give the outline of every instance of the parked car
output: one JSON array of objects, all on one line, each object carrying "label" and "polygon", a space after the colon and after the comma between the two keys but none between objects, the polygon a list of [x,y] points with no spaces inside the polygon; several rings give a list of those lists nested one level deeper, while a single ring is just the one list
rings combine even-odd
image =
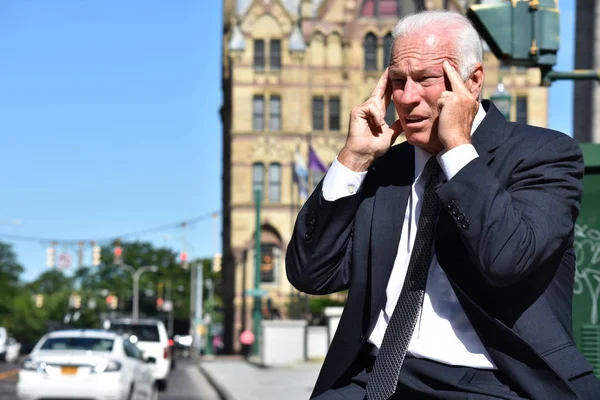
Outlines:
[{"label": "parked car", "polygon": [[56,331],[43,336],[23,363],[18,375],[17,396],[20,400],[33,400],[51,398],[71,399],[120,400],[139,399],[158,400],[158,393],[153,376],[153,358],[143,359],[140,352],[133,343],[117,334],[100,330],[72,330]]},{"label": "parked car", "polygon": [[8,332],[6,328],[0,326],[0,360],[12,363],[17,362],[18,360],[21,348],[21,344],[14,339],[15,338],[10,337]]},{"label": "parked car", "polygon": [[125,318],[110,320],[107,329],[127,336],[143,353],[144,357],[152,357],[157,360],[154,369],[154,377],[156,380],[160,391],[166,391],[168,387],[168,381],[170,376],[172,363],[172,354],[166,327],[162,321],[155,319],[138,319]]},{"label": "parked car", "polygon": [[191,348],[193,343],[193,339],[192,335],[174,335],[174,348],[176,353],[185,358],[189,358],[191,355]]},{"label": "parked car", "polygon": [[13,363],[18,362],[19,357],[21,348],[21,344],[11,337],[9,337],[6,342],[4,358],[6,362]]}]

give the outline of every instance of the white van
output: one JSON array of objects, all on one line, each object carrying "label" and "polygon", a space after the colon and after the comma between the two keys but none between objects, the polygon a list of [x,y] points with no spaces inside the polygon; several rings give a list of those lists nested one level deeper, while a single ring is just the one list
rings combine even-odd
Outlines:
[{"label": "white van", "polygon": [[19,357],[20,353],[21,344],[17,342],[14,338],[10,337],[5,327],[0,327],[0,360],[12,363],[17,362]]},{"label": "white van", "polygon": [[5,327],[0,327],[0,359],[5,361],[6,355],[8,337],[8,333]]},{"label": "white van", "polygon": [[154,371],[154,377],[160,391],[166,391],[168,386],[168,380],[170,375],[172,362],[172,356],[166,327],[162,321],[155,319],[138,319],[124,318],[110,320],[106,327],[107,329],[128,337],[130,341],[136,345],[140,350],[145,358],[152,357],[156,360]]}]

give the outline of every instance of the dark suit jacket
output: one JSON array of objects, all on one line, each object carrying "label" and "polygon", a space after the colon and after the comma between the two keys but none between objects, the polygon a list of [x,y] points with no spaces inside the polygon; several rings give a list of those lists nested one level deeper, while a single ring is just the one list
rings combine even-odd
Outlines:
[{"label": "dark suit jacket", "polygon": [[[445,272],[465,312],[496,365],[509,380],[513,389],[532,399],[578,399],[569,380],[591,371],[592,367],[574,345],[572,330],[572,296],[575,270],[574,239],[574,223],[578,217],[582,193],[583,161],[581,150],[570,137],[559,132],[506,121],[490,101],[483,101],[486,116],[472,136],[472,141],[479,155],[449,181],[442,182],[436,189],[443,206],[436,228],[435,252],[440,265]],[[323,393],[358,371],[352,371],[352,361],[374,327],[378,314],[386,299],[386,287],[397,251],[403,218],[414,177],[414,148],[405,142],[393,147],[373,164],[367,174],[360,192],[329,203],[322,197],[320,184],[300,211],[286,256],[287,279],[299,290],[311,294],[322,295],[348,289],[347,303],[312,395]]]}]

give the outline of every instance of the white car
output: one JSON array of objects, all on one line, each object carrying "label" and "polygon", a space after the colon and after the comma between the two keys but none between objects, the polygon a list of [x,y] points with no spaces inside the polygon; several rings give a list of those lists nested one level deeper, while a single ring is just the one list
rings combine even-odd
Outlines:
[{"label": "white car", "polygon": [[163,322],[155,319],[138,319],[124,318],[111,320],[105,327],[109,330],[127,336],[143,353],[144,357],[151,357],[157,360],[154,366],[154,377],[158,385],[159,391],[166,391],[168,386],[168,381],[172,367],[172,350],[170,345],[167,331]]},{"label": "white car", "polygon": [[18,374],[17,397],[21,400],[35,400],[45,398],[109,400],[157,400],[158,394],[152,372],[153,359],[144,360],[136,346],[116,333],[90,329],[58,331],[45,335],[36,345],[24,362]]}]

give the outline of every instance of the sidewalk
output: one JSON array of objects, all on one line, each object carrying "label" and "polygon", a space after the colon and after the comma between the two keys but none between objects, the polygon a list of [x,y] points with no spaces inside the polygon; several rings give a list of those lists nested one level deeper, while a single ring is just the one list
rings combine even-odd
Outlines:
[{"label": "sidewalk", "polygon": [[225,400],[282,400],[308,400],[321,367],[321,362],[306,362],[284,367],[266,368],[256,365],[241,358],[217,358],[213,359],[202,359],[199,364],[200,369]]}]

